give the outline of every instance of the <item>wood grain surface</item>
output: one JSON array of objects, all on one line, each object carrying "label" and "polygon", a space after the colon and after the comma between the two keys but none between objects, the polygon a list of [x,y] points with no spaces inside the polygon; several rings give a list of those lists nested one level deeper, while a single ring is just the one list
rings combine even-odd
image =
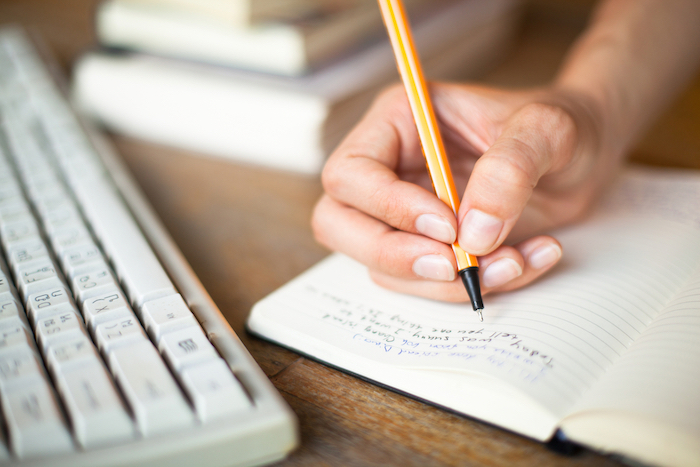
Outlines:
[{"label": "wood grain surface", "polygon": [[[365,382],[248,335],[243,324],[253,304],[328,254],[313,239],[309,223],[313,205],[322,192],[318,178],[247,166],[112,135],[113,142],[186,257],[228,321],[300,419],[302,445],[280,466],[339,465],[435,466],[444,465],[483,466],[620,466],[617,461],[583,449],[569,455],[558,454],[544,445],[474,420],[461,417]],[[552,76],[569,46],[585,25],[592,2],[581,0],[563,2],[541,0],[529,4],[517,44],[504,62],[479,79],[485,83],[503,86],[526,86],[546,83]],[[0,0],[0,22],[16,22],[42,34],[67,74],[76,55],[95,44],[92,22],[95,0]],[[700,80],[696,79],[644,137],[632,154],[632,159],[649,164],[700,168]]]}]

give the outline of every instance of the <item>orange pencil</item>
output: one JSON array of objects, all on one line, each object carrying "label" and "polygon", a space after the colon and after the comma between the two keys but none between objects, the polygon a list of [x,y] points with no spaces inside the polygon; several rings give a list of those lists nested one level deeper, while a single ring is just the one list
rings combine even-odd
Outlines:
[{"label": "orange pencil", "polygon": [[[378,0],[384,22],[388,32],[395,56],[399,72],[405,87],[412,112],[417,128],[430,176],[437,196],[450,207],[456,216],[459,209],[459,200],[442,139],[436,120],[420,62],[418,58],[404,8],[401,0]],[[452,247],[457,262],[459,274],[470,297],[473,308],[483,322],[483,307],[478,274],[478,263],[476,257],[466,253],[456,241]]]}]

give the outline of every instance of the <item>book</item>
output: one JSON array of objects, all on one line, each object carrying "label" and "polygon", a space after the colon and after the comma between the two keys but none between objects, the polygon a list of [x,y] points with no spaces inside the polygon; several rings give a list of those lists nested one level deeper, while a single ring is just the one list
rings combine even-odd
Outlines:
[{"label": "book", "polygon": [[319,361],[422,400],[545,442],[554,436],[643,463],[674,466],[700,464],[700,236],[700,172],[638,167],[625,170],[593,215],[580,224],[563,228],[553,233],[563,244],[564,255],[560,263],[542,279],[520,290],[485,297],[484,323],[480,322],[467,303],[451,304],[408,296],[380,288],[371,281],[364,266],[341,254],[334,254],[256,304],[247,321],[248,330],[257,335]]},{"label": "book", "polygon": [[[349,3],[319,2],[325,9],[317,8],[284,21],[269,21],[258,24],[238,26],[214,19],[193,14],[180,8],[168,7],[164,4],[157,7],[148,1],[122,0],[107,0],[98,5],[96,16],[96,34],[101,45],[171,57],[245,68],[258,71],[293,76],[304,74],[338,57],[376,41],[384,31],[376,3],[366,0]],[[409,0],[410,11],[418,17],[438,8],[446,1]],[[247,2],[228,2],[229,7]]]},{"label": "book", "polygon": [[[319,9],[328,0],[122,0],[126,2],[153,8],[166,8],[181,12],[182,14],[193,15],[205,19],[238,26],[245,26],[261,22],[294,19]],[[347,3],[365,0],[332,0],[332,4]]]},{"label": "book", "polygon": [[[78,108],[113,131],[164,144],[231,159],[305,173],[319,173],[326,157],[362,115],[378,91],[398,77],[390,44],[385,40],[303,77],[289,78],[141,54],[88,53],[78,60],[73,73],[73,98]],[[459,79],[474,75],[498,59],[510,44],[518,14],[517,3],[511,0],[468,0],[449,4],[417,23],[414,30],[417,44],[424,61],[427,75],[433,79]]]}]

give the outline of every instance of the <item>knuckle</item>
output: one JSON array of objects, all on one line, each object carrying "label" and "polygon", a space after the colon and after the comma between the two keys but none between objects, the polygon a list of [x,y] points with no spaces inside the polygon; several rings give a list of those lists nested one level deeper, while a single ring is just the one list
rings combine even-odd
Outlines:
[{"label": "knuckle", "polygon": [[522,113],[534,121],[559,130],[568,130],[572,129],[573,119],[570,113],[561,106],[539,102],[534,102],[526,105],[522,108]]},{"label": "knuckle", "polygon": [[531,182],[536,183],[541,176],[550,171],[560,168],[568,163],[573,157],[578,136],[578,130],[576,121],[573,115],[565,108],[557,105],[539,102],[534,102],[525,105],[516,114],[513,121],[514,127],[510,134],[511,164],[519,167],[524,173],[528,174]]},{"label": "knuckle", "polygon": [[412,231],[413,216],[406,204],[391,190],[391,185],[384,186],[376,192],[374,199],[372,201],[377,210],[376,214],[387,224],[394,228],[404,231]]},{"label": "knuckle", "polygon": [[324,195],[316,205],[312,214],[311,225],[313,235],[317,242],[326,247],[330,247],[330,243],[327,230],[327,224],[325,221],[325,214],[327,201]]},{"label": "knuckle", "polygon": [[396,83],[388,86],[380,92],[375,100],[376,105],[384,106],[385,105],[390,105],[398,101],[405,100],[405,92],[404,87],[400,83]]},{"label": "knuckle", "polygon": [[534,131],[538,131],[543,137],[541,140],[545,150],[554,155],[570,155],[578,137],[578,126],[576,120],[570,111],[560,106],[546,103],[531,103],[523,108],[524,117],[532,122]]},{"label": "knuckle", "polygon": [[321,175],[321,180],[323,188],[326,194],[333,198],[338,198],[346,181],[344,174],[344,170],[342,170],[342,164],[338,162],[337,158],[330,157],[324,168]]},{"label": "knuckle", "polygon": [[367,247],[370,252],[374,268],[387,274],[398,277],[404,277],[412,274],[411,271],[412,256],[409,252],[406,245],[401,242],[399,238],[401,234],[399,232],[389,230],[381,234],[372,245]]},{"label": "knuckle", "polygon": [[372,257],[374,258],[375,264],[378,269],[386,271],[390,271],[392,269],[391,266],[394,261],[394,256],[391,248],[384,248],[378,243],[374,245]]},{"label": "knuckle", "polygon": [[[396,125],[400,122],[406,121],[406,117],[411,115],[408,101],[405,89],[402,84],[395,84],[384,89],[375,99],[369,113],[381,113],[384,117],[385,121],[389,121]],[[409,122],[413,122],[412,118],[408,118]]]}]

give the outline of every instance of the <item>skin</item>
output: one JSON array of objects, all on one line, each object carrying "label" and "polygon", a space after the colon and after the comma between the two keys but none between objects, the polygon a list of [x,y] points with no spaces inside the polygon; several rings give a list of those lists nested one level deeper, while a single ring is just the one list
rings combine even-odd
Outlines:
[{"label": "skin", "polygon": [[528,284],[553,267],[564,254],[558,241],[544,232],[582,219],[615,176],[632,144],[696,71],[700,58],[700,2],[692,0],[607,0],[600,5],[585,32],[572,49],[554,82],[537,89],[509,90],[453,83],[431,83],[430,90],[458,191],[464,193],[457,217],[434,195],[405,93],[398,84],[382,93],[365,116],[329,158],[322,175],[325,193],[315,208],[312,224],[317,240],[330,249],[340,251],[367,265],[374,281],[393,290],[446,301],[467,301],[468,297],[456,274],[456,265],[450,246],[456,238],[465,250],[479,257],[483,293],[511,290]]}]

